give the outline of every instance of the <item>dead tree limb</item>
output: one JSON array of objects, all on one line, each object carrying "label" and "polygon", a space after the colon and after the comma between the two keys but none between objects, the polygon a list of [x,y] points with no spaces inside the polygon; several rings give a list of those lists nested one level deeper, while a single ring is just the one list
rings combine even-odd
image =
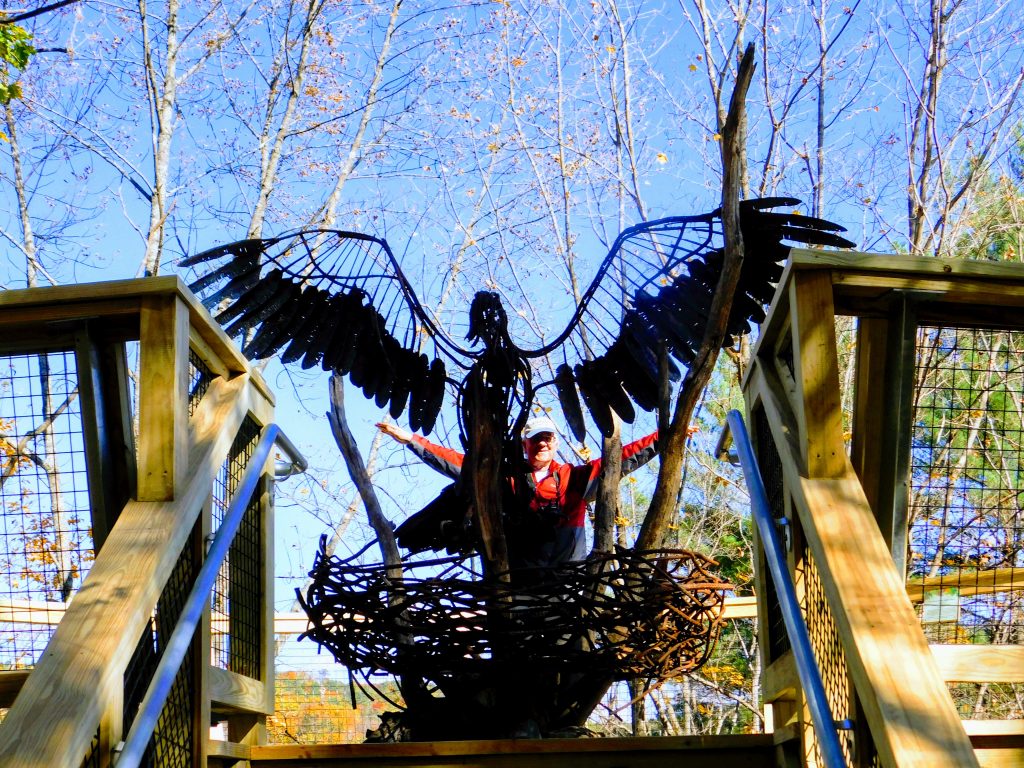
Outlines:
[{"label": "dead tree limb", "polygon": [[722,216],[725,245],[724,265],[712,303],[709,320],[700,348],[682,383],[671,422],[666,435],[661,437],[662,450],[658,480],[649,510],[634,545],[639,551],[659,547],[676,509],[681,484],[687,429],[695,407],[712,374],[725,338],[725,332],[742,264],[743,246],[739,223],[740,181],[745,160],[744,151],[745,99],[755,66],[753,44],[749,44],[743,55],[722,136],[723,183]]}]

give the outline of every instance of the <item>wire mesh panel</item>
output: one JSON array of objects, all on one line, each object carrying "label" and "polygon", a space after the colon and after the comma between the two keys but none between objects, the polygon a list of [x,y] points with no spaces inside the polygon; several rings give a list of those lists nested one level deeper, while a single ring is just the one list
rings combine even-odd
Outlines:
[{"label": "wire mesh panel", "polygon": [[[840,635],[825,593],[817,566],[809,550],[805,548],[801,560],[803,564],[803,610],[810,640],[832,715],[832,719],[837,722],[848,720],[852,723],[857,721],[856,700]],[[851,766],[867,764],[867,760],[857,755],[867,756],[876,753],[867,729],[858,730],[846,729],[838,732],[840,745],[847,765]],[[817,741],[815,747],[817,764],[823,764]]]},{"label": "wire mesh panel", "polygon": [[[150,620],[126,669],[124,680],[124,734],[128,733],[169,639],[176,625],[198,572],[193,543],[188,541],[180,554],[173,571],[158,601],[156,610]],[[185,657],[172,684],[171,689],[142,762],[148,768],[187,768],[193,764],[193,748],[195,737],[193,712],[197,704],[196,677],[196,654],[193,649]]]},{"label": "wire mesh panel", "polygon": [[200,401],[207,391],[215,376],[206,363],[194,351],[190,350],[189,363],[189,388],[188,403],[190,416],[194,413]]},{"label": "wire mesh panel", "polygon": [[[350,688],[346,670],[333,662],[331,658],[310,653],[309,643],[299,643],[293,637],[282,640],[277,659],[278,672],[275,679],[275,711],[267,720],[268,742],[278,744],[359,743],[365,740],[367,732],[380,727],[380,714],[392,708],[380,695],[372,699],[362,690]],[[400,699],[395,683],[389,682],[380,685],[394,699]]]},{"label": "wire mesh panel", "polygon": [[66,604],[82,582],[94,558],[85,452],[74,353],[65,351],[0,357],[0,670],[33,668],[50,638]]},{"label": "wire mesh panel", "polygon": [[100,732],[98,728],[96,733],[93,737],[85,757],[82,762],[81,768],[101,768]]},{"label": "wire mesh panel", "polygon": [[[758,464],[767,495],[773,519],[782,519],[785,515],[785,493],[781,460],[773,440],[768,421],[763,408],[757,407],[753,413]],[[768,641],[768,659],[775,661],[791,648],[789,638],[786,631],[778,598],[774,584],[763,563],[758,563],[765,575],[764,581],[766,593],[765,601],[767,608],[767,615],[763,620],[766,625]]]},{"label": "wire mesh panel", "polygon": [[[996,330],[922,327],[918,332],[910,485],[908,576],[912,594],[920,596],[919,612],[927,638],[935,643],[1024,644],[1024,454],[1024,333]],[[973,718],[1021,716],[1022,686],[958,685],[952,688],[959,708]],[[1010,689],[1006,697],[1017,702],[1010,716],[995,694],[1001,687]]]},{"label": "wire mesh panel", "polygon": [[[218,575],[212,594],[212,641],[211,664],[256,679],[261,679],[261,661],[263,630],[263,581],[262,566],[263,538],[260,502],[261,492],[258,486],[247,506],[240,526]],[[228,459],[215,481],[213,512],[213,530],[217,530],[258,441],[260,426],[248,417],[243,423],[231,447]]]}]

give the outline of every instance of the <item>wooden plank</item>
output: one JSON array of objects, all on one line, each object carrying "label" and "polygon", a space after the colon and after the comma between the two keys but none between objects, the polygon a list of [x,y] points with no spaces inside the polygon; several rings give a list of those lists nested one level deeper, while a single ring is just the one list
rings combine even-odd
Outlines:
[{"label": "wooden plank", "polygon": [[261,663],[260,668],[263,681],[263,695],[266,705],[264,711],[271,714],[274,708],[276,679],[275,670],[275,659],[276,653],[274,607],[275,583],[275,566],[274,553],[275,531],[274,482],[274,455],[271,451],[265,466],[265,473],[259,485],[262,490],[260,505],[261,519],[262,560],[261,565],[263,581],[260,598],[262,602],[262,614]]},{"label": "wooden plank", "polygon": [[10,290],[2,292],[0,296],[0,308],[10,307],[19,308],[106,301],[114,297],[124,300],[137,300],[144,297],[174,294],[180,291],[181,281],[175,274],[141,279],[129,279]]},{"label": "wooden plank", "polygon": [[[40,338],[62,331],[62,327],[45,328],[40,326],[70,324],[74,322],[102,319],[113,320],[133,327],[141,305],[141,297],[109,297],[101,301],[58,303],[52,298],[45,303],[33,305],[10,305],[0,302],[0,327],[8,328],[31,327],[36,330]],[[32,290],[57,290],[54,288]],[[6,290],[3,295],[13,293]]]},{"label": "wooden plank", "polygon": [[141,501],[168,501],[174,499],[176,490],[182,487],[187,467],[188,389],[189,319],[186,304],[173,296],[144,297],[140,313],[139,412],[138,477],[137,499]]},{"label": "wooden plank", "polygon": [[214,351],[196,327],[193,324],[190,328],[190,348],[206,365],[214,375],[229,378],[233,374],[223,362],[221,356],[214,352]]},{"label": "wooden plank", "polygon": [[995,740],[989,737],[972,738],[972,743],[976,745],[976,754],[980,768],[1024,768],[1024,746],[1019,743],[1012,746],[1002,746],[1003,738]]},{"label": "wooden plank", "polygon": [[1024,590],[1024,568],[999,568],[969,573],[956,573],[907,582],[906,589],[909,597],[914,603],[923,601],[925,592],[939,589],[955,587],[961,596],[968,596],[1001,592]]},{"label": "wooden plank", "polygon": [[844,453],[847,472],[840,478],[808,479],[802,475],[801,456],[793,450],[794,418],[769,382],[772,373],[760,364],[750,381],[757,389],[780,454],[786,485],[793,499],[803,533],[820,572],[823,586],[843,642],[849,668],[884,766],[977,765],[918,622],[863,491]]},{"label": "wooden plank", "polygon": [[762,696],[765,702],[773,702],[780,699],[792,699],[801,687],[795,661],[791,651],[787,651],[776,660],[762,669]]},{"label": "wooden plank", "polygon": [[1024,719],[1016,719],[1014,720],[965,720],[961,722],[969,736],[1024,736]]},{"label": "wooden plank", "polygon": [[932,644],[930,648],[943,680],[948,682],[1013,683],[1024,682],[1024,645],[970,645]]},{"label": "wooden plank", "polygon": [[214,711],[230,710],[251,713],[267,714],[273,711],[273,700],[266,697],[266,687],[263,682],[217,667],[210,667],[208,671],[209,677],[211,706]]},{"label": "wooden plank", "polygon": [[214,739],[210,739],[207,743],[207,753],[210,758],[229,758],[237,760],[249,760],[251,756],[251,747],[248,745]]},{"label": "wooden plank", "polygon": [[927,257],[847,251],[832,251],[809,248],[793,248],[789,256],[793,271],[803,271],[817,269],[833,270],[839,274],[911,275],[925,283],[936,279],[962,283],[979,282],[1001,283],[1005,285],[1016,283],[1024,285],[1024,268],[1021,264],[959,259],[942,259]]},{"label": "wooden plank", "polygon": [[889,427],[886,422],[884,386],[890,323],[887,319],[862,319],[858,324],[856,351],[857,359],[852,431],[851,462],[861,482],[870,505],[879,515],[879,501],[884,468],[881,464],[881,453],[879,449],[884,443]]},{"label": "wooden plank", "polygon": [[887,302],[888,309],[886,318],[863,318],[858,322],[856,373],[851,462],[860,480],[898,571],[905,572],[907,546],[907,498],[909,478],[910,438],[909,433],[914,382],[916,323],[913,306],[908,297],[902,294],[891,294]]},{"label": "wooden plank", "polygon": [[20,600],[10,599],[8,600],[0,600],[0,622],[7,622],[34,625],[57,625],[65,613],[68,604],[54,601]]},{"label": "wooden plank", "polygon": [[5,755],[5,768],[79,765],[105,711],[123,688],[124,670],[193,525],[249,404],[248,378],[242,376],[230,382],[216,380],[193,417],[194,441],[188,475],[191,481],[173,502],[129,502],[123,512],[38,664],[0,728],[0,754]]},{"label": "wooden plank", "polygon": [[838,362],[835,335],[831,275],[825,271],[796,275],[790,285],[790,300],[796,381],[798,389],[797,409],[802,412],[801,434],[804,462],[810,477],[836,477],[842,475],[846,467],[846,451],[843,439],[841,397],[839,389]]},{"label": "wooden plank", "polygon": [[[771,350],[775,349],[783,333],[788,331],[789,321],[789,285],[792,272],[791,263],[787,261],[783,274],[776,288],[775,294],[767,311],[766,319],[760,328],[760,333],[753,345],[750,360],[755,361],[762,361],[772,358]],[[757,365],[751,363],[744,372],[740,383],[742,391],[747,392],[749,379]],[[750,413],[748,400],[748,414]]]},{"label": "wooden plank", "polygon": [[741,619],[756,618],[758,614],[757,596],[752,595],[750,596],[728,596],[725,598],[722,616],[722,620],[734,620]]},{"label": "wooden plank", "polygon": [[272,402],[275,396],[259,374],[176,274],[155,277],[4,291],[0,296],[0,325],[37,326],[41,323],[75,319],[138,315],[145,299],[177,297],[186,304],[196,336],[200,338],[211,358],[220,360],[219,367],[234,373],[249,373],[255,386]]},{"label": "wooden plank", "polygon": [[433,768],[452,766],[476,766],[492,768],[516,767],[527,768],[554,766],[574,768],[642,768],[678,764],[693,768],[774,768],[774,749],[771,735],[751,735],[631,738],[615,739],[572,739],[502,740],[463,742],[434,742],[391,744],[317,745],[276,745],[251,747],[252,768],[285,764],[327,766],[357,765],[374,766],[421,766]]}]

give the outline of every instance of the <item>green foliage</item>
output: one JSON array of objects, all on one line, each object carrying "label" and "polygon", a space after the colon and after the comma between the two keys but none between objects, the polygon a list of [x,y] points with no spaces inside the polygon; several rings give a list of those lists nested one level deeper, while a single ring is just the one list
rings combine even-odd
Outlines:
[{"label": "green foliage", "polygon": [[31,44],[32,35],[22,28],[14,24],[0,24],[0,104],[9,104],[12,100],[21,98],[22,91],[19,83],[12,81],[11,74],[11,68],[21,71],[26,67],[31,55],[37,51]]}]

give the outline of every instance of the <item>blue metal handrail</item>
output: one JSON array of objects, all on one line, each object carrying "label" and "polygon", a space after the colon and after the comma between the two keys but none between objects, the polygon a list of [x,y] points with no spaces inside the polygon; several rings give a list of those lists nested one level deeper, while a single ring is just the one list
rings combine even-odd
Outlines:
[{"label": "blue metal handrail", "polygon": [[275,476],[282,476],[304,471],[307,466],[304,458],[276,424],[263,426],[257,444],[210,546],[192,589],[187,598],[178,621],[167,643],[128,735],[120,748],[116,761],[117,768],[136,768],[140,763],[178,671],[192,642],[195,631],[202,616],[218,573],[261,476],[272,448],[276,444],[288,455],[292,465],[283,471],[275,470]]},{"label": "blue metal handrail", "polygon": [[806,624],[800,608],[784,551],[749,437],[741,414],[733,409],[726,417],[750,496],[751,509],[762,543],[769,572],[774,584],[786,630],[789,637],[799,678],[804,691],[821,754],[827,768],[846,768],[846,761],[840,745],[837,729],[811,645]]}]

